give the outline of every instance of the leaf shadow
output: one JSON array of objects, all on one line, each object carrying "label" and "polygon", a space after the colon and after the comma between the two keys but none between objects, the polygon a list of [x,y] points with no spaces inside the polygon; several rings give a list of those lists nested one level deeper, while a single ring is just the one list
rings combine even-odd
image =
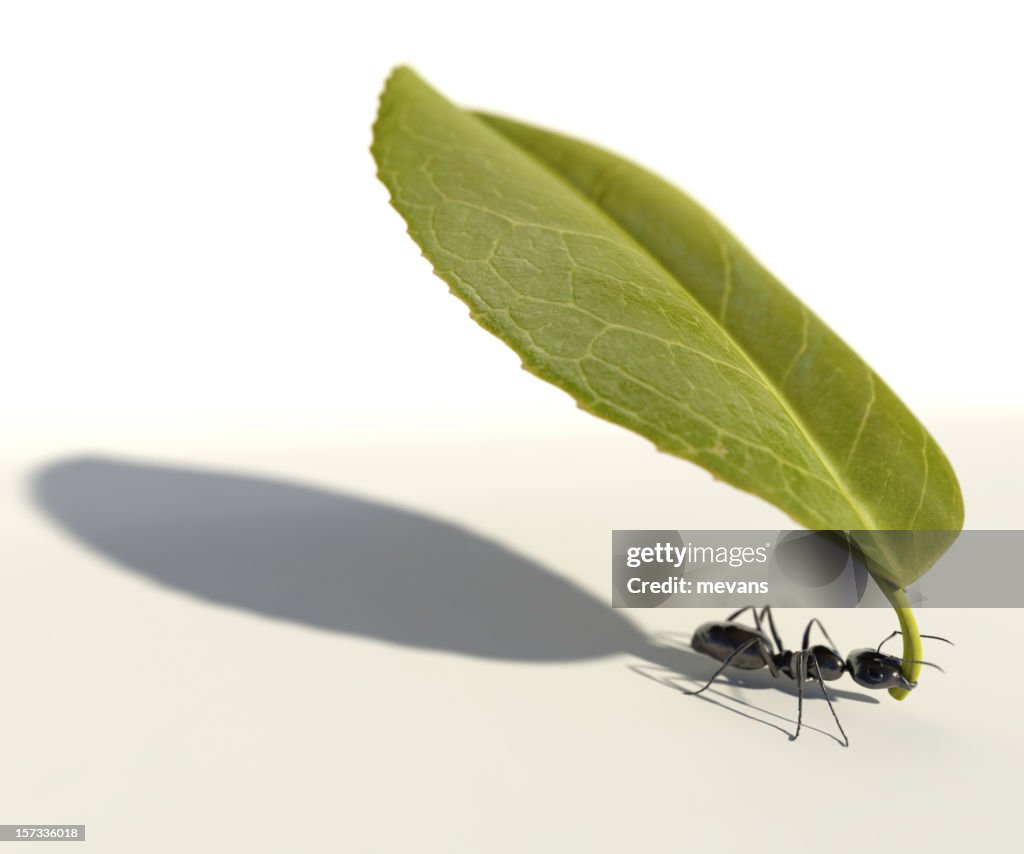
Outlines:
[{"label": "leaf shadow", "polygon": [[631,652],[642,656],[650,644],[629,617],[574,583],[501,544],[450,522],[359,496],[286,481],[229,472],[138,462],[115,457],[79,456],[51,462],[34,471],[29,483],[30,498],[46,517],[82,545],[153,582],[221,605],[330,631],[368,637],[400,645],[487,658],[526,661],[573,661]]}]

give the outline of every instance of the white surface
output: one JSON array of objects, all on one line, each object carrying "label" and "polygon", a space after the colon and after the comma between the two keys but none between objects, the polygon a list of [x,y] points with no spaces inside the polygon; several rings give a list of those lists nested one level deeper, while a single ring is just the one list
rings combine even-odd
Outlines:
[{"label": "white surface", "polygon": [[[1018,720],[1024,692],[1011,658],[1020,634],[1018,611],[921,611],[922,630],[955,638],[957,648],[929,647],[949,675],[929,674],[903,704],[844,683],[836,707],[853,745],[844,751],[833,739],[831,717],[820,698],[806,704],[807,730],[791,744],[796,698],[763,680],[748,689],[724,685],[706,702],[673,690],[711,671],[682,652],[681,674],[657,669],[626,650],[632,637],[682,645],[698,622],[721,615],[686,610],[622,612],[608,609],[610,528],[619,527],[786,526],[780,514],[618,429],[601,425],[591,434],[546,441],[364,446],[253,452],[138,449],[132,457],[98,448],[86,463],[74,448],[42,450],[4,470],[0,558],[6,613],[1,628],[5,774],[0,777],[2,821],[86,822],[93,851],[366,851],[765,850],[894,850],[900,841],[929,851],[991,850],[1013,838],[1024,748]],[[1019,501],[1007,501],[1024,472],[999,452],[1024,424],[935,423],[960,468],[976,527],[1019,524]],[[26,478],[69,458],[92,469],[92,515],[109,522],[104,539],[133,550],[134,568],[81,546],[29,503]],[[135,485],[137,502],[103,495],[103,474],[142,464],[178,468],[178,486],[199,496],[155,516],[144,509],[172,473],[159,471]],[[823,613],[837,643],[850,649],[880,640],[894,625],[890,611]],[[202,497],[225,473],[261,479],[229,499]],[[414,607],[385,580],[394,571],[405,581],[421,578]],[[227,592],[210,594],[196,567],[228,574]],[[780,619],[785,638],[795,639],[809,614],[789,611]],[[291,487],[315,488],[312,504],[293,504]],[[286,616],[275,618],[237,603],[253,600]]]}]

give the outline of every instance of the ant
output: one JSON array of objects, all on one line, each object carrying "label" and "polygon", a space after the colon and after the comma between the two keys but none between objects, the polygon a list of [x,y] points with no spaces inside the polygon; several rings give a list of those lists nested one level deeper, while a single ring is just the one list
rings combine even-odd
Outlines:
[{"label": "ant", "polygon": [[[764,607],[759,614],[756,606],[746,606],[733,613],[723,621],[705,623],[697,628],[691,640],[693,649],[722,663],[704,686],[695,691],[683,691],[691,695],[700,695],[729,665],[744,670],[756,670],[766,666],[775,678],[781,673],[798,683],[798,719],[793,741],[799,736],[802,723],[803,683],[811,679],[818,682],[846,746],[850,743],[836,713],[824,683],[837,680],[846,672],[860,686],[871,689],[900,688],[909,691],[918,683],[908,681],[901,671],[901,664],[908,662],[930,666],[944,672],[941,667],[930,662],[901,658],[880,652],[882,646],[901,632],[894,631],[874,649],[856,649],[843,659],[821,622],[816,618],[811,619],[804,632],[801,649],[795,652],[786,649],[777,631],[770,607]],[[756,629],[733,621],[748,609],[753,613]],[[816,624],[829,646],[820,644],[810,645],[810,632]],[[920,636],[954,645],[947,639],[929,635]],[[771,639],[762,628],[762,622],[766,618],[771,634]]]}]

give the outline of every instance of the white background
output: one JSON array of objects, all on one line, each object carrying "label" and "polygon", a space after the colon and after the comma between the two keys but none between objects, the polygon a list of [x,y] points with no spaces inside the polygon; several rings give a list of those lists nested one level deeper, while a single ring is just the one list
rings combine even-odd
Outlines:
[{"label": "white background", "polygon": [[175,3],[5,4],[0,32],[0,210],[5,434],[15,441],[51,433],[99,441],[157,433],[168,437],[326,440],[416,426],[434,434],[528,427],[571,429],[586,420],[565,397],[519,372],[516,357],[467,321],[465,309],[431,276],[377,182],[368,148],[378,92],[391,66],[407,62],[455,101],[506,113],[596,141],[663,173],[708,206],[787,284],[855,347],[918,413],[989,412],[1024,406],[1021,322],[1024,292],[1018,249],[1024,221],[1021,23],[1013,4],[864,4],[844,10],[829,4],[585,4],[581,3]]},{"label": "white background", "polygon": [[[1013,3],[814,3],[91,3],[8,3],[0,7],[0,355],[5,369],[0,404],[0,684],[4,685],[0,821],[87,822],[90,851],[351,851],[789,850],[995,847],[1012,839],[1024,746],[1017,725],[1023,685],[1000,652],[1020,646],[1017,613],[926,611],[922,630],[956,637],[957,650],[928,649],[951,668],[904,703],[837,703],[854,746],[840,750],[820,699],[807,704],[812,730],[790,745],[795,699],[783,691],[724,687],[715,704],[684,697],[632,672],[629,654],[558,663],[443,650],[274,618],[163,584],[71,539],[29,500],[27,486],[42,467],[87,453],[205,472],[229,471],[397,506],[501,544],[601,602],[608,598],[607,540],[611,527],[786,527],[782,513],[578,411],[566,396],[519,370],[517,357],[477,327],[420,256],[374,175],[369,132],[382,82],[394,64],[407,63],[455,101],[525,119],[594,141],[664,174],[706,205],[883,376],[932,430],[960,473],[971,527],[1021,527],[1017,444],[1024,425],[1021,236],[1024,230],[1023,16]],[[240,540],[266,529],[296,538],[281,578],[307,579],[303,567],[333,543],[330,527],[294,527],[270,510],[238,519]],[[827,619],[843,649],[872,643],[893,627],[890,613],[838,612]],[[628,614],[641,631],[691,631],[703,616],[681,611]],[[197,533],[171,512],[157,523],[187,539]],[[138,533],[110,518],[111,538]],[[791,638],[807,615],[784,620]]]}]

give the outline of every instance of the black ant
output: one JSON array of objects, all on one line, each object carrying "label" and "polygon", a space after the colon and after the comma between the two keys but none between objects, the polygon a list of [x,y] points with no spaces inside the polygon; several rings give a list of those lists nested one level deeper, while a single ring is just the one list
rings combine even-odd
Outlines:
[{"label": "black ant", "polygon": [[[691,643],[694,650],[723,663],[699,690],[683,692],[692,695],[702,694],[729,665],[744,670],[756,670],[766,666],[775,678],[781,673],[798,683],[798,715],[796,732],[792,738],[799,737],[802,723],[803,683],[811,679],[818,682],[846,746],[850,742],[840,723],[824,683],[837,680],[846,672],[860,686],[871,689],[900,688],[909,691],[918,683],[908,681],[901,671],[901,665],[908,661],[932,667],[944,672],[938,665],[928,662],[901,658],[881,652],[881,646],[902,632],[894,631],[874,649],[856,649],[843,659],[821,622],[816,618],[811,619],[804,632],[801,649],[795,652],[785,649],[776,628],[770,607],[764,607],[759,614],[755,606],[746,606],[731,614],[726,620],[702,624],[694,632]],[[810,633],[815,623],[829,645],[810,645]],[[748,609],[752,611],[757,629],[733,621]],[[762,621],[766,618],[771,632],[771,638],[762,630]],[[953,643],[942,637],[920,635],[927,638]]]}]

